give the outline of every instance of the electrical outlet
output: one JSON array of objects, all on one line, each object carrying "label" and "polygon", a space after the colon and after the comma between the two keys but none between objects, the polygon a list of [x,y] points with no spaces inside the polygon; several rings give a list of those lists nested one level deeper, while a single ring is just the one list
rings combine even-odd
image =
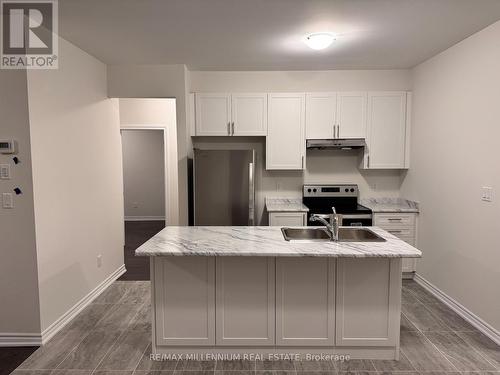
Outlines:
[{"label": "electrical outlet", "polygon": [[487,202],[492,202],[493,200],[493,188],[491,187],[483,186],[482,189],[482,193],[481,200]]},{"label": "electrical outlet", "polygon": [[13,207],[13,194],[11,193],[2,193],[2,207],[5,209],[12,209]]},{"label": "electrical outlet", "polygon": [[100,253],[97,257],[97,266],[99,269],[102,265],[102,256]]},{"label": "electrical outlet", "polygon": [[11,179],[10,166],[9,164],[1,164],[0,167],[0,179],[6,179],[4,180]]}]

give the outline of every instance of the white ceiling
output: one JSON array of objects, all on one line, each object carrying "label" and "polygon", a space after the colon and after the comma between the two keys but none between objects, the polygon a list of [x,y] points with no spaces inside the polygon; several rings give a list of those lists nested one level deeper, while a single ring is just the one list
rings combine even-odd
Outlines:
[{"label": "white ceiling", "polygon": [[[59,29],[62,36],[108,64],[185,64],[192,70],[305,70],[328,69],[387,69],[412,67],[500,19],[500,0],[59,0],[60,23]],[[313,51],[302,42],[306,33],[329,31],[342,34],[328,50]]]}]

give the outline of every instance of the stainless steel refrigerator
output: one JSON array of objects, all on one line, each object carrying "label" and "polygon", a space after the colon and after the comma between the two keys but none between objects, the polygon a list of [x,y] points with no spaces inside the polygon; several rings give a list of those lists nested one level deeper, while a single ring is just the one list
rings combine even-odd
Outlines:
[{"label": "stainless steel refrigerator", "polygon": [[194,149],[193,177],[194,197],[193,201],[194,207],[194,225],[245,226],[253,226],[255,222],[255,150],[208,150]]}]

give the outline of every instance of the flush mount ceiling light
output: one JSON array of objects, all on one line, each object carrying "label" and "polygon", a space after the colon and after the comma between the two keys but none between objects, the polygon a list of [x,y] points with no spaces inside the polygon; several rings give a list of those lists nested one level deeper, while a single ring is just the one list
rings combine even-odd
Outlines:
[{"label": "flush mount ceiling light", "polygon": [[334,34],[326,32],[322,32],[318,33],[315,33],[311,34],[306,37],[305,42],[311,49],[317,50],[321,50],[326,48],[332,44],[332,42],[337,38]]}]

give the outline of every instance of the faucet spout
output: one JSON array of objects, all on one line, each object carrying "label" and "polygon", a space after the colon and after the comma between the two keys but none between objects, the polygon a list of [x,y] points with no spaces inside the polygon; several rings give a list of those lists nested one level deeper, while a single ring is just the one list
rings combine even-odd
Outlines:
[{"label": "faucet spout", "polygon": [[325,225],[326,229],[330,235],[332,241],[338,241],[338,234],[339,228],[338,221],[338,217],[336,213],[335,207],[332,207],[332,214],[330,214],[330,222],[325,219],[322,217],[316,214],[311,215],[309,221],[313,222],[317,221]]}]

